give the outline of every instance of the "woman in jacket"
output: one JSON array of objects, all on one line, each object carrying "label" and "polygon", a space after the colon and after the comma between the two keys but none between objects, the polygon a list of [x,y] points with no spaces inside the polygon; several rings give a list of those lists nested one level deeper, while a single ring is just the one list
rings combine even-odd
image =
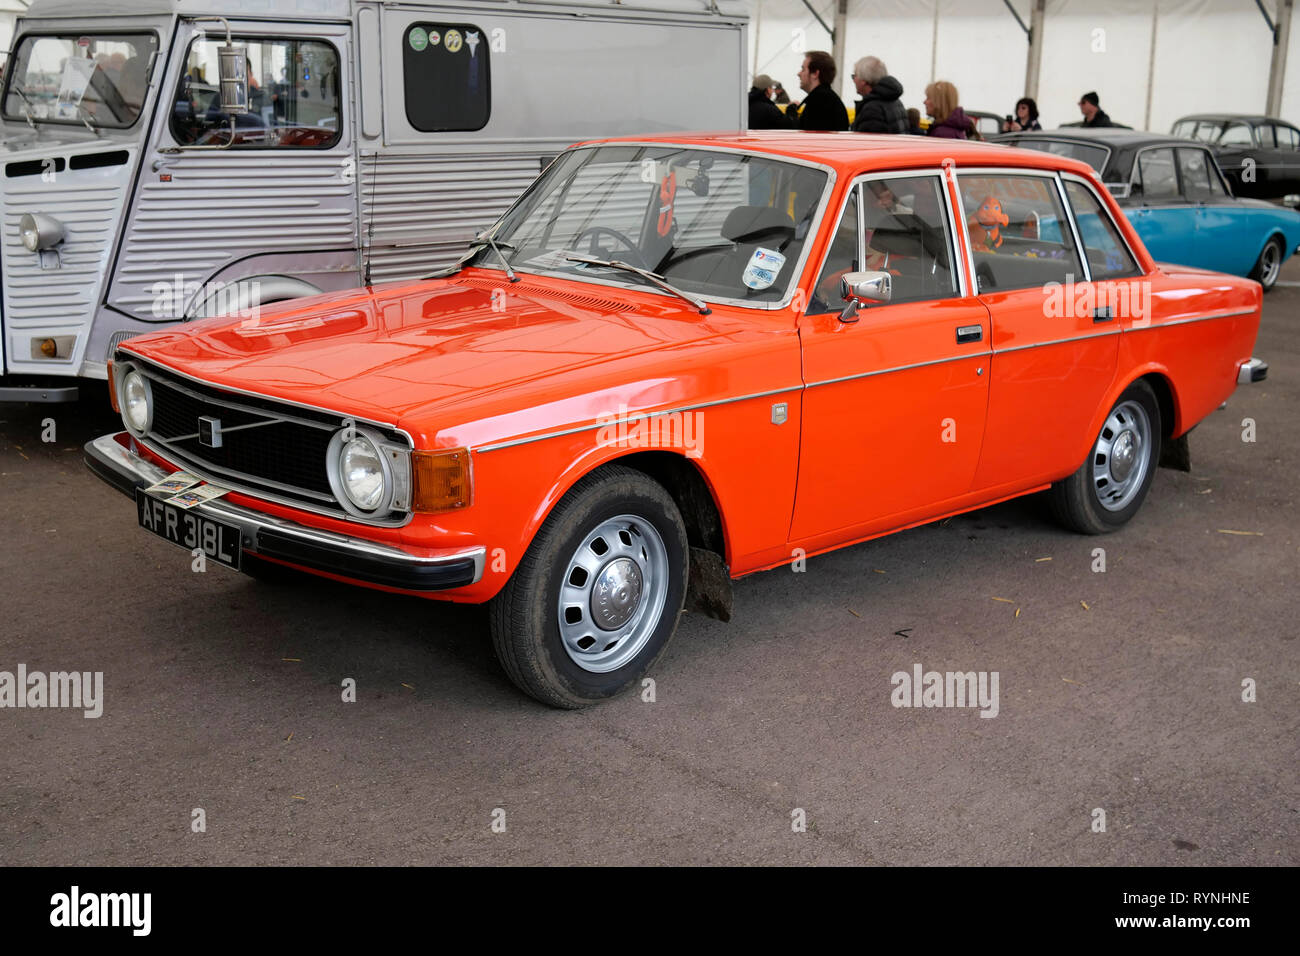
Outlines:
[{"label": "woman in jacket", "polygon": [[928,131],[928,135],[946,138],[963,139],[971,138],[974,131],[974,121],[967,116],[958,104],[958,90],[952,83],[945,81],[937,81],[927,85],[924,103],[926,112],[933,120]]},{"label": "woman in jacket", "polygon": [[1007,119],[1002,126],[1003,132],[1010,132],[1043,129],[1038,119],[1039,114],[1035,102],[1032,98],[1025,97],[1017,100],[1014,116]]}]

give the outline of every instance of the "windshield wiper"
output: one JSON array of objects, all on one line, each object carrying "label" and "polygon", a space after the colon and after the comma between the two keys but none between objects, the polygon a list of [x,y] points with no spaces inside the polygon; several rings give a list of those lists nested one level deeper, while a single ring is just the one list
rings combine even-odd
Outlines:
[{"label": "windshield wiper", "polygon": [[10,91],[16,93],[23,101],[25,105],[23,114],[32,130],[39,134],[39,130],[35,123],[33,116],[34,106],[27,94],[16,81],[10,85]]},{"label": "windshield wiper", "polygon": [[504,265],[507,277],[511,283],[520,281],[519,277],[514,272],[510,262],[502,250],[504,248],[514,252],[517,248],[509,243],[498,243],[490,236],[485,234],[478,237],[470,243],[470,248],[479,247],[486,245],[493,250]]},{"label": "windshield wiper", "polygon": [[608,260],[582,255],[565,255],[566,260],[616,269],[638,275],[662,289],[675,295],[690,303],[702,315],[711,314],[711,310],[705,302],[692,296],[668,283],[664,277],[651,271],[617,260]]}]

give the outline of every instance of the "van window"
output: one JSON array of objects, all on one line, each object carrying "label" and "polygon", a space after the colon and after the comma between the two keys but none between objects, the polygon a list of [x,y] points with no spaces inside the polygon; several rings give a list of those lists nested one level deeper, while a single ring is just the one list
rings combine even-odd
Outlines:
[{"label": "van window", "polygon": [[77,36],[24,35],[14,55],[14,65],[6,90],[3,113],[6,119],[61,123],[83,126],[86,121],[99,128],[129,128],[137,122],[148,87],[148,66],[159,42],[153,33],[127,34],[91,33]]},{"label": "van window", "polygon": [[476,131],[487,125],[491,106],[488,36],[472,24],[420,22],[410,25],[405,32],[402,45],[405,107],[408,121],[414,129],[426,132],[457,131]]},{"label": "van window", "polygon": [[[338,53],[327,41],[290,38],[235,38],[234,43],[247,49],[249,85],[249,112],[235,115],[234,148],[326,148],[336,143],[341,135],[340,76]],[[195,38],[187,53],[184,70],[173,96],[171,130],[179,145],[224,146],[230,139],[230,115],[222,109],[216,48],[225,45],[224,34]]]}]

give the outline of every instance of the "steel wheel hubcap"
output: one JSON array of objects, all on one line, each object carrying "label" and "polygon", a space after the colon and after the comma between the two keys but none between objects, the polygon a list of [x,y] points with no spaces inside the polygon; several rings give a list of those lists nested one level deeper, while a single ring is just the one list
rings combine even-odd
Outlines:
[{"label": "steel wheel hubcap", "polygon": [[1150,421],[1144,408],[1136,402],[1130,401],[1121,404],[1112,411],[1103,427],[1094,451],[1093,466],[1094,489],[1100,504],[1109,511],[1118,511],[1128,506],[1144,483],[1150,464],[1151,430]]},{"label": "steel wheel hubcap", "polygon": [[660,535],[651,523],[636,515],[620,515],[602,522],[586,536],[564,567],[558,602],[558,621],[562,644],[569,657],[582,669],[595,673],[606,673],[624,666],[639,654],[658,627],[666,603],[669,575],[667,550]]},{"label": "steel wheel hubcap", "polygon": [[1263,267],[1261,271],[1262,285],[1270,285],[1275,281],[1280,268],[1280,258],[1276,245],[1270,241],[1263,254]]}]

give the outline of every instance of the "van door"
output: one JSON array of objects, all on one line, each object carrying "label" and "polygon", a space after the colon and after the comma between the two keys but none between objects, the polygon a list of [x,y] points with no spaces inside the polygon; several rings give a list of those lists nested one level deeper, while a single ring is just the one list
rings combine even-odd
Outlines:
[{"label": "van door", "polygon": [[249,77],[249,112],[233,117],[223,111],[218,81],[217,48],[226,42],[225,32],[202,22],[182,21],[159,100],[160,111],[114,275],[108,303],[125,313],[146,322],[170,322],[214,309],[213,296],[245,279],[241,297],[231,294],[224,301],[246,305],[355,286],[358,282],[355,165],[349,92],[350,28],[347,24],[232,23],[235,45],[245,47]]}]

